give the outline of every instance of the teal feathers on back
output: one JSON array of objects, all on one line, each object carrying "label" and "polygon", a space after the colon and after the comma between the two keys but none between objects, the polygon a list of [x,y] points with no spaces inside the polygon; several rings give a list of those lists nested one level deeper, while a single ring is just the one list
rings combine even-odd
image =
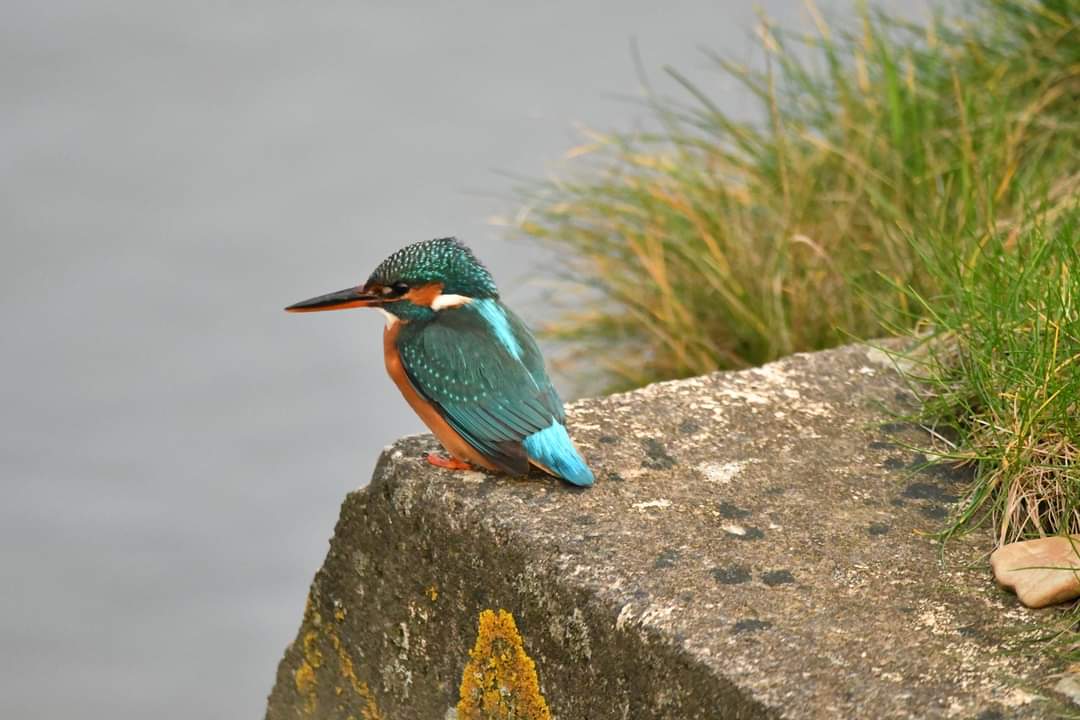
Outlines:
[{"label": "teal feathers on back", "polygon": [[553,474],[579,486],[591,486],[594,481],[594,476],[572,442],[564,425],[557,421],[546,429],[526,437],[523,442],[526,452],[531,459]]},{"label": "teal feathers on back", "polygon": [[[520,359],[522,355],[521,345],[516,336],[507,312],[497,300],[491,299],[479,299],[470,304],[470,309],[480,313],[487,322],[499,341],[513,357]],[[523,328],[524,332],[529,332]]]},{"label": "teal feathers on back", "polygon": [[526,473],[531,461],[576,485],[591,485],[594,478],[566,432],[563,405],[547,375],[539,348],[523,322],[495,298],[482,298],[456,308],[439,311],[427,320],[404,323],[396,342],[408,378],[419,394],[435,405],[443,417],[462,438],[500,469],[517,475]]}]

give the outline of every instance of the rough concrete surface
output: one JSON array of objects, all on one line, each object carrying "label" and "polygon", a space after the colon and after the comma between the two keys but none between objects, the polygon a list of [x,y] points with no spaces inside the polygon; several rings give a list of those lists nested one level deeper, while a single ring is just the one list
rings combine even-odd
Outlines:
[{"label": "rough concrete surface", "polygon": [[968,478],[962,473],[924,467],[925,459],[909,448],[927,441],[920,431],[889,420],[911,400],[881,352],[851,346],[817,354],[797,355],[761,368],[657,384],[635,392],[579,402],[570,411],[570,429],[598,477],[594,488],[580,491],[539,474],[526,479],[438,470],[422,460],[436,446],[429,436],[404,439],[382,454],[369,486],[346,497],[325,564],[316,575],[302,626],[280,665],[266,718],[450,718],[483,609],[505,609],[513,613],[553,716],[561,720],[667,718],[1049,718],[1061,711],[1052,668],[1008,651],[1038,617],[994,585],[985,560],[991,541],[978,533],[940,546],[931,539]]}]

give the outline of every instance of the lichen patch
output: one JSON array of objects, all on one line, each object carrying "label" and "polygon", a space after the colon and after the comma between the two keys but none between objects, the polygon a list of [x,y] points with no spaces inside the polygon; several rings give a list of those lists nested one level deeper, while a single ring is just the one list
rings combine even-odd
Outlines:
[{"label": "lichen patch", "polygon": [[523,640],[518,630],[512,614],[501,609],[496,612],[485,610],[480,613],[476,641],[462,676],[457,714],[458,720],[551,720],[551,715],[544,698],[541,694],[535,664],[525,651]]}]

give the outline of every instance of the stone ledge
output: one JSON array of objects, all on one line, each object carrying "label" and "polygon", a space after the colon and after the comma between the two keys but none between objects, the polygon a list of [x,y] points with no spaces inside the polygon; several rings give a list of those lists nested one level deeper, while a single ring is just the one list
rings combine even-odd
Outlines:
[{"label": "stone ledge", "polygon": [[431,437],[405,438],[381,456],[369,486],[346,497],[324,567],[316,574],[302,627],[280,665],[266,718],[451,718],[481,611],[504,608],[513,614],[553,716],[562,720],[614,718],[1045,718],[1060,709],[1047,668],[1007,653],[1008,643],[1037,617],[993,585],[986,563],[989,539],[975,534],[949,543],[944,554],[930,539],[967,477],[930,468],[909,448],[926,440],[915,429],[888,422],[888,411],[911,401],[880,352],[851,346],[814,354],[793,356],[761,368],[657,384],[635,392],[576,403],[570,412],[572,432],[596,473],[597,485],[584,492],[541,476],[519,479],[437,470],[421,460],[434,446]]}]

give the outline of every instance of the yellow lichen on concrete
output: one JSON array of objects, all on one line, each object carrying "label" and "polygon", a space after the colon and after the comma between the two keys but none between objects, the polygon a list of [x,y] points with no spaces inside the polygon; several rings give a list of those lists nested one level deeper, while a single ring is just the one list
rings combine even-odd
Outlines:
[{"label": "yellow lichen on concrete", "polygon": [[318,635],[317,631],[313,630],[305,634],[303,640],[303,654],[306,661],[314,668],[319,668],[323,662],[322,654],[318,647]]},{"label": "yellow lichen on concrete", "polygon": [[541,693],[534,662],[527,654],[512,614],[500,609],[497,614],[489,609],[480,613],[477,638],[462,677],[457,714],[458,720],[551,720],[551,714]]},{"label": "yellow lichen on concrete", "polygon": [[306,660],[301,660],[300,664],[294,672],[294,682],[297,692],[303,697],[305,714],[309,716],[313,716],[317,710],[318,702],[316,691],[316,682],[315,671],[312,665]]},{"label": "yellow lichen on concrete", "polygon": [[361,709],[362,720],[383,720],[374,697],[370,690],[369,686],[358,678],[355,672],[352,660],[342,642],[335,632],[329,631],[329,638],[338,656],[341,675],[348,680],[355,694],[364,701],[364,705]]},{"label": "yellow lichen on concrete", "polygon": [[[317,680],[316,671],[323,664],[323,658],[317,644],[318,636],[317,631],[310,630],[304,634],[301,642],[302,652],[302,658],[294,674],[294,684],[299,695],[303,698],[305,714],[310,717],[315,716],[318,710]],[[314,616],[318,616],[309,594],[305,608],[305,625],[318,624],[312,622]]]},{"label": "yellow lichen on concrete", "polygon": [[439,596],[438,590],[435,584],[433,584],[427,588],[426,593],[429,598],[431,602],[435,602]]},{"label": "yellow lichen on concrete", "polygon": [[[302,658],[294,674],[294,680],[297,691],[304,699],[304,714],[309,717],[324,717],[326,712],[320,713],[317,692],[318,678],[317,671],[324,667],[323,673],[334,671],[326,662],[320,644],[324,647],[327,641],[333,649],[338,663],[338,673],[357,697],[362,720],[383,720],[374,697],[367,684],[358,678],[352,660],[338,635],[336,627],[325,623],[313,599],[309,596],[305,610],[304,627],[308,629],[301,638]],[[344,613],[340,608],[333,613],[339,623],[344,621]],[[344,693],[344,688],[335,682],[334,693],[340,698]],[[339,705],[338,710],[345,710],[345,705]],[[349,719],[356,720],[355,715],[348,715]]]}]

